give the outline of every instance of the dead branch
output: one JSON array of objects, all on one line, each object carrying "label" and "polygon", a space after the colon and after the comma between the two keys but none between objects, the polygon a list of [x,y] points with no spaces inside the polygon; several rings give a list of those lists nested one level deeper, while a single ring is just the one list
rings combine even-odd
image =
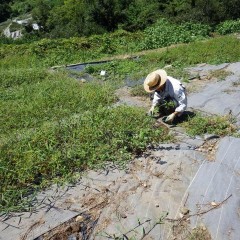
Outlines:
[{"label": "dead branch", "polygon": [[232,195],[231,193],[228,197],[221,202],[210,208],[206,210],[192,214],[188,214],[188,215],[181,217],[183,218],[175,219],[167,218],[165,219],[171,222],[175,222],[180,221],[180,222],[194,216],[200,216],[209,212],[217,208],[222,205],[231,197],[232,197]]}]

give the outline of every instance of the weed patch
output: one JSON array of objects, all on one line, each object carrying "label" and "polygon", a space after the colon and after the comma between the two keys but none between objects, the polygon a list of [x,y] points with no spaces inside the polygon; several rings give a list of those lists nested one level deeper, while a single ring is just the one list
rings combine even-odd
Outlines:
[{"label": "weed patch", "polygon": [[219,81],[221,81],[225,80],[227,76],[231,75],[231,72],[230,72],[223,70],[214,70],[216,71],[211,71],[210,74],[210,78],[215,78]]},{"label": "weed patch", "polygon": [[[0,46],[0,98],[1,102],[0,165],[0,208],[1,212],[26,209],[29,203],[26,196],[33,196],[33,192],[50,184],[54,181],[60,182],[70,180],[79,172],[89,168],[98,168],[104,165],[107,160],[122,166],[135,154],[140,154],[149,143],[167,141],[172,138],[162,129],[152,129],[152,119],[147,118],[143,109],[125,107],[109,108],[115,102],[114,89],[125,79],[138,80],[154,70],[170,64],[174,67],[169,69],[169,73],[180,79],[183,74],[182,69],[186,66],[203,62],[218,63],[239,60],[240,52],[240,42],[232,36],[226,36],[202,42],[193,43],[172,48],[162,49],[153,53],[145,53],[138,59],[128,59],[110,62],[103,65],[85,69],[98,79],[100,70],[106,70],[107,74],[106,81],[97,81],[93,83],[81,83],[73,78],[69,78],[66,72],[60,71],[52,73],[46,69],[52,65],[67,64],[72,62],[93,61],[112,54],[108,52],[107,45],[111,44],[111,51],[115,54],[131,52],[137,49],[132,46],[139,41],[138,35],[130,36],[125,33],[118,33],[123,39],[113,37],[101,39],[98,35],[87,38],[79,38],[52,40],[43,40],[27,44],[5,44]],[[201,134],[208,132],[222,135],[234,133],[234,128],[229,120],[222,118],[204,118],[199,116],[188,121],[185,126],[192,135]],[[132,94],[140,95],[144,94],[142,86],[134,89]],[[105,41],[105,46],[100,50],[101,41]]]},{"label": "weed patch", "polygon": [[0,212],[6,208],[10,208],[12,204],[16,204],[31,190],[39,186],[43,187],[54,179],[63,178],[66,180],[71,178],[74,173],[81,171],[87,168],[100,168],[105,162],[110,161],[120,166],[124,166],[133,154],[138,154],[142,152],[149,143],[165,141],[172,139],[163,129],[152,130],[152,119],[146,118],[145,111],[136,108],[122,107],[111,109],[100,107],[91,111],[87,111],[83,114],[76,115],[66,119],[51,123],[47,123],[27,134],[15,134],[6,142],[1,145],[0,176],[1,185]]},{"label": "weed patch", "polygon": [[132,88],[130,92],[131,95],[133,96],[148,97],[149,97],[149,93],[147,93],[144,89],[142,84],[140,85],[138,85]]},{"label": "weed patch", "polygon": [[220,136],[231,135],[235,133],[236,132],[236,128],[233,124],[233,120],[229,115],[221,116],[203,116],[197,113],[195,117],[189,118],[187,122],[182,123],[182,126],[186,128],[187,133],[192,136],[201,135],[208,133],[211,134],[216,134]]}]

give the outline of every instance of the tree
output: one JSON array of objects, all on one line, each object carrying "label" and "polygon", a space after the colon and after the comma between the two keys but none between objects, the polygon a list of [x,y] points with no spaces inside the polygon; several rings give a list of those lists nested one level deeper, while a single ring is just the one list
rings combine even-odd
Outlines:
[{"label": "tree", "polygon": [[0,22],[2,22],[6,20],[10,17],[11,13],[11,9],[9,5],[10,0],[3,0],[1,1],[2,3],[0,5]]},{"label": "tree", "polygon": [[157,21],[157,19],[161,17],[161,13],[159,13],[159,5],[158,1],[138,0],[134,0],[128,7],[126,11],[126,20],[124,23],[124,28],[127,30],[133,31],[141,29],[143,29]]},{"label": "tree", "polygon": [[123,1],[122,4],[120,0],[111,0],[113,1],[105,0],[95,0],[93,3],[90,13],[94,22],[103,27],[108,31],[112,31],[116,29],[118,26],[118,24],[124,22],[125,18],[124,9],[123,9],[127,4],[130,1]]}]

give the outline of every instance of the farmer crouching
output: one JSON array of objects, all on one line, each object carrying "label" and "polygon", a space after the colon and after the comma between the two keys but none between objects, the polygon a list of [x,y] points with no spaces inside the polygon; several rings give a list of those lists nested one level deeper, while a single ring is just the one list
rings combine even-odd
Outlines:
[{"label": "farmer crouching", "polygon": [[165,70],[160,69],[153,72],[149,74],[146,78],[144,82],[144,89],[149,93],[153,93],[152,106],[149,111],[149,115],[153,116],[155,108],[158,107],[158,109],[160,116],[167,116],[164,121],[171,124],[176,117],[180,117],[187,107],[187,98],[185,88],[180,81],[172,77],[168,76]]}]

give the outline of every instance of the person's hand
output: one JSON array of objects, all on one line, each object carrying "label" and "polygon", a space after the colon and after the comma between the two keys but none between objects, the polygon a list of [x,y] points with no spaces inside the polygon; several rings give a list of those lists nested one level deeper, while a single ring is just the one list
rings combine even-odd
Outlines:
[{"label": "person's hand", "polygon": [[175,117],[175,113],[170,114],[166,119],[165,122],[168,123],[172,123]]},{"label": "person's hand", "polygon": [[154,108],[156,107],[152,106],[149,111],[148,114],[149,116],[153,116],[154,114]]}]

